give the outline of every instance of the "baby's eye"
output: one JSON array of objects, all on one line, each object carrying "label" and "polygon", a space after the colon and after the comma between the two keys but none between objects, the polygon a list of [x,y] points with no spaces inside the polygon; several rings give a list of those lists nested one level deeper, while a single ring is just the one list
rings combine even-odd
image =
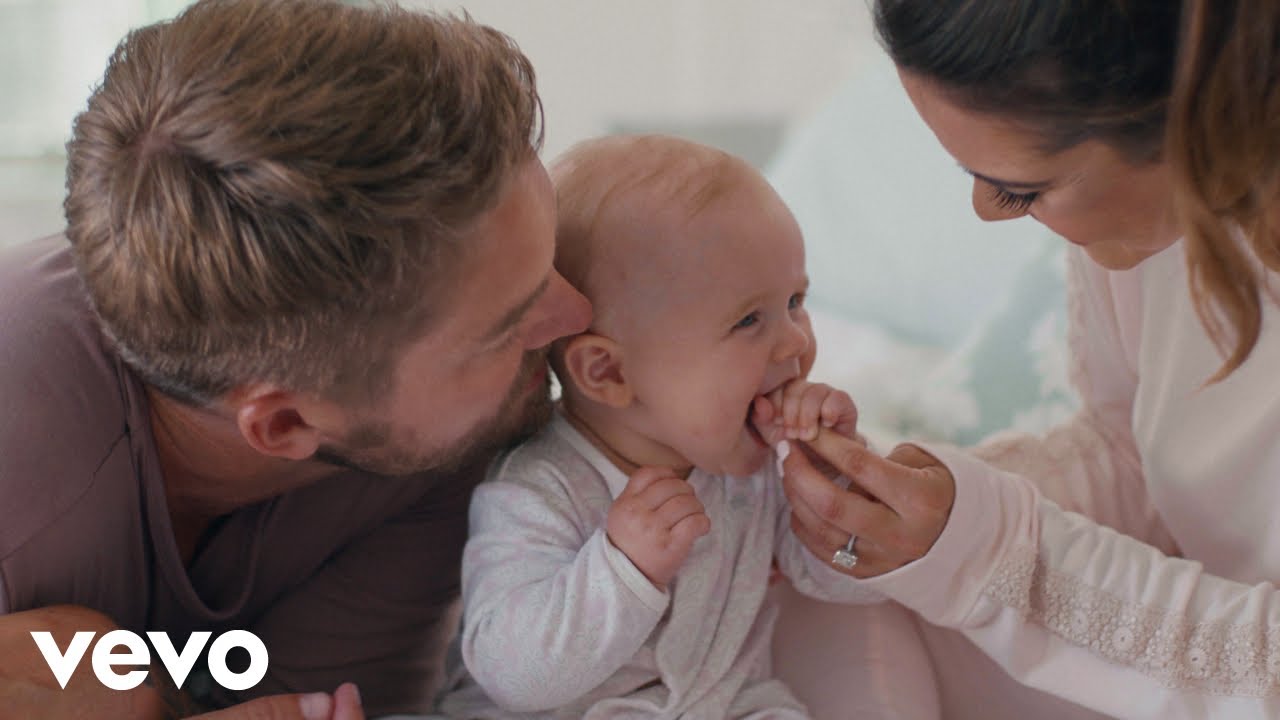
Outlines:
[{"label": "baby's eye", "polygon": [[788,303],[788,309],[793,310],[803,306],[806,297],[806,293],[797,293],[792,295]]},{"label": "baby's eye", "polygon": [[735,324],[733,328],[734,330],[750,328],[759,322],[759,315],[757,312],[753,312],[744,317]]}]

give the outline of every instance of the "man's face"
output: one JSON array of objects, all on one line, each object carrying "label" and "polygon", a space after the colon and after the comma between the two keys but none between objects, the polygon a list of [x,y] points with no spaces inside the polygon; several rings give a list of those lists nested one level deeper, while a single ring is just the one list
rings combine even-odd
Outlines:
[{"label": "man's face", "polygon": [[459,263],[452,297],[445,298],[445,316],[421,339],[411,344],[398,362],[390,394],[375,410],[363,412],[340,434],[323,445],[316,459],[390,476],[455,466],[486,450],[531,432],[547,419],[551,408],[545,348],[556,338],[584,331],[591,319],[590,303],[553,270],[556,214],[554,192],[542,163],[534,158],[514,172],[498,202],[463,240],[470,246]]}]

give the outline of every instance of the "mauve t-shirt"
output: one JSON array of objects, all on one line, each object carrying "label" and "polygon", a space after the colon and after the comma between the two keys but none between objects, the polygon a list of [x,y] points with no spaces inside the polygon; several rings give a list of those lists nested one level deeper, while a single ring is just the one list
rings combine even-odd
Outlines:
[{"label": "mauve t-shirt", "polygon": [[279,692],[330,690],[346,680],[359,683],[368,715],[424,710],[441,682],[444,652],[454,628],[467,503],[479,472],[388,479],[348,471],[220,518],[185,569],[171,529],[143,385],[106,346],[93,319],[66,240],[59,236],[0,250],[0,611],[13,612],[67,602],[99,610],[132,632],[166,631],[179,649],[191,631],[245,629],[259,636],[269,651],[268,675],[256,687],[237,695],[214,689],[219,703]]}]

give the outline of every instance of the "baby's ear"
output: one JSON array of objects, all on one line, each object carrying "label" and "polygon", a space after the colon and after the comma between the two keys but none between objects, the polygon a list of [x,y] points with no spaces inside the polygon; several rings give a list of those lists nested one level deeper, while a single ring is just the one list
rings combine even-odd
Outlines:
[{"label": "baby's ear", "polygon": [[633,402],[633,394],[623,370],[623,359],[620,345],[608,337],[587,332],[569,339],[565,347],[563,357],[564,366],[573,384],[582,395],[591,400],[615,408],[624,408]]}]

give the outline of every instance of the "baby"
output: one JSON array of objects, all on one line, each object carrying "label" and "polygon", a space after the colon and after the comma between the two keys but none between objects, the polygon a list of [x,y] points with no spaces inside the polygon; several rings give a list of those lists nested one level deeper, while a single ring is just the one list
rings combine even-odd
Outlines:
[{"label": "baby", "polygon": [[776,611],[765,599],[773,562],[800,592],[829,601],[866,604],[879,598],[804,549],[792,533],[773,442],[815,435],[821,425],[852,436],[857,414],[848,394],[806,380],[816,345],[804,304],[807,282],[802,234],[788,209],[763,177],[743,161],[713,149],[673,138],[644,136],[602,138],[574,147],[551,167],[560,209],[555,267],[593,302],[596,317],[588,332],[557,342],[550,357],[564,392],[556,417],[541,433],[496,462],[473,498],[469,541],[464,552],[462,653],[475,684],[447,697],[444,710],[455,717],[806,718],[805,708],[770,671],[770,642]]}]

